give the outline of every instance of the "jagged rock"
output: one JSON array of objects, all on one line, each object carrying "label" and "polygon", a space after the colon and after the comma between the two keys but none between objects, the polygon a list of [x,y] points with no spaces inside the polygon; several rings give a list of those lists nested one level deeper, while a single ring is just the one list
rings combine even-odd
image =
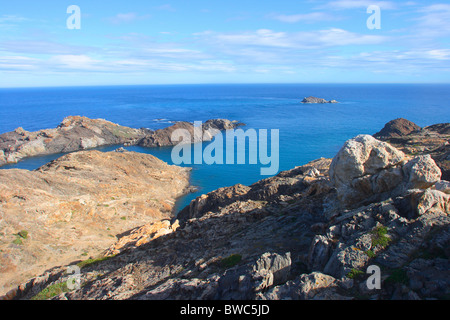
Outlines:
[{"label": "jagged rock", "polygon": [[152,222],[140,227],[134,229],[129,232],[129,234],[123,236],[107,250],[104,254],[106,256],[110,256],[118,254],[123,251],[133,248],[139,247],[159,237],[164,236],[170,234],[175,231],[179,226],[179,222],[177,219],[172,225],[169,220],[162,220],[160,221]]},{"label": "jagged rock", "polygon": [[[395,147],[408,155],[413,156],[428,154],[433,158],[442,173],[442,179],[449,181],[450,179],[450,145],[448,142],[450,138],[450,123],[443,123],[429,126],[422,128],[415,127],[413,124],[407,126],[411,129],[405,130],[401,130],[399,134],[393,136],[376,134],[376,138],[388,142]],[[404,122],[410,122],[406,120]]]},{"label": "jagged rock", "polygon": [[403,153],[384,142],[378,140],[368,135],[360,135],[347,141],[342,148],[334,158],[330,168],[330,178],[337,184],[345,182],[362,176],[375,174],[383,170],[397,165],[403,161],[405,157]]},{"label": "jagged rock", "polygon": [[289,281],[286,284],[274,287],[267,292],[258,296],[259,299],[266,300],[351,300],[351,297],[344,296],[338,293],[338,281],[331,276],[318,272],[314,272],[310,274],[303,274],[297,279]]},{"label": "jagged rock", "polygon": [[203,215],[207,212],[219,207],[223,207],[233,202],[237,201],[248,193],[250,187],[240,184],[234,185],[236,186],[222,188],[196,198],[197,199],[192,200],[190,204],[178,213],[177,217],[181,220],[186,220],[188,219],[201,217]]},{"label": "jagged rock", "polygon": [[256,294],[275,285],[286,282],[289,276],[291,265],[291,260],[289,252],[283,255],[267,252],[259,257],[254,264],[231,269],[226,271],[219,279],[216,298],[226,300],[241,300],[254,299]]},{"label": "jagged rock", "polygon": [[321,235],[317,235],[312,241],[308,256],[308,265],[311,270],[323,270],[323,269],[328,261],[332,252],[332,240],[325,236]]},{"label": "jagged rock", "polygon": [[[369,196],[373,195],[374,191],[378,193],[390,191],[396,187],[403,177],[400,171],[395,168],[405,160],[405,154],[386,143],[378,140],[368,135],[360,135],[352,139],[348,140],[334,158],[331,164],[329,173],[331,181],[335,186],[338,192],[338,196],[343,203],[349,206],[365,199]],[[384,170],[388,170],[386,171],[380,174]]]},{"label": "jagged rock", "polygon": [[432,211],[442,212],[446,212],[446,213],[450,212],[450,195],[444,193],[440,191],[427,189],[418,200],[417,209],[417,214],[422,215],[428,213]]},{"label": "jagged rock", "polygon": [[281,255],[274,253],[266,253],[261,256],[257,261],[253,269],[254,275],[253,277],[258,279],[259,284],[255,286],[255,291],[260,291],[278,284],[283,283],[287,281],[290,274],[291,264],[291,259],[289,251],[287,254]]},{"label": "jagged rock", "polygon": [[364,202],[378,201],[399,195],[410,189],[425,189],[431,187],[441,179],[441,171],[429,154],[415,157],[408,162],[404,154],[395,148],[368,135],[362,135],[346,142],[343,147],[335,157],[330,167],[330,178],[337,190],[338,196],[345,207],[353,207]]},{"label": "jagged rock", "polygon": [[407,189],[413,189],[417,188],[421,189],[425,189],[431,186],[440,180],[441,176],[441,171],[434,161],[430,155],[422,155],[416,157],[407,163],[403,168],[403,170],[408,180]]}]

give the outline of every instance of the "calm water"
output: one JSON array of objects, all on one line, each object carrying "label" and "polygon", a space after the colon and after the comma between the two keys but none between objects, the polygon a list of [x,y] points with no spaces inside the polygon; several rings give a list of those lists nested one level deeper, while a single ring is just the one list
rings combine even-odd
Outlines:
[{"label": "calm water", "polygon": [[[269,84],[263,85],[212,85],[140,86],[16,89],[0,89],[0,133],[11,131],[18,127],[31,131],[56,127],[67,115],[79,115],[94,118],[102,118],[125,126],[157,129],[171,125],[171,121],[204,121],[214,118],[225,118],[246,123],[245,129],[279,129],[280,137],[279,170],[286,170],[320,157],[333,157],[346,140],[360,133],[373,134],[381,129],[387,121],[400,117],[406,118],[421,126],[450,121],[450,85],[342,85]],[[261,165],[204,165],[193,165],[192,184],[200,187],[199,191],[180,200],[178,206],[182,207],[197,196],[221,187],[240,183],[248,185],[266,177],[260,175]],[[54,155],[29,159],[3,168],[22,168],[32,170],[61,155]],[[152,148],[131,147],[127,150],[150,153],[171,164],[171,148]],[[309,95],[339,100],[340,104],[304,105],[299,102]],[[112,150],[117,147],[106,147],[104,151]]]}]

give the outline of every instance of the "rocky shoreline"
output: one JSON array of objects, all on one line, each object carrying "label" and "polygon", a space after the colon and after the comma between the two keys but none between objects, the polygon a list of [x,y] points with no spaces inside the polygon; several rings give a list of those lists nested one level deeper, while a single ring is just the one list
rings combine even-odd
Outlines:
[{"label": "rocky shoreline", "polygon": [[[10,163],[16,163],[22,159],[33,156],[71,152],[111,145],[137,145],[145,147],[154,147],[171,146],[175,143],[171,139],[172,132],[177,129],[183,129],[194,132],[194,124],[187,122],[178,122],[168,128],[160,129],[155,131],[147,129],[136,129],[119,125],[102,119],[94,119],[78,116],[68,116],[54,129],[47,129],[34,132],[29,132],[20,127],[11,132],[0,134],[0,166]],[[201,140],[208,141],[214,136],[214,130],[223,130],[236,128],[244,124],[226,119],[211,119],[202,124],[202,137],[196,137],[196,142]]]},{"label": "rocky shoreline", "polygon": [[[62,288],[47,298],[58,300],[98,299],[175,300],[207,299],[236,300],[324,299],[341,300],[370,299],[418,300],[423,299],[448,299],[450,284],[449,252],[450,244],[450,183],[446,180],[450,153],[448,148],[450,124],[439,124],[420,129],[402,119],[395,119],[374,136],[361,135],[347,141],[333,159],[320,159],[260,181],[250,186],[238,185],[222,188],[199,197],[171,220],[152,222],[132,230],[103,252],[103,258],[81,266],[80,278],[82,286],[74,291],[63,288],[70,276],[66,274],[67,266],[56,267],[10,291],[5,297],[9,299],[27,299],[41,297],[43,290]],[[380,288],[370,288],[367,284],[371,265],[380,269]]]}]

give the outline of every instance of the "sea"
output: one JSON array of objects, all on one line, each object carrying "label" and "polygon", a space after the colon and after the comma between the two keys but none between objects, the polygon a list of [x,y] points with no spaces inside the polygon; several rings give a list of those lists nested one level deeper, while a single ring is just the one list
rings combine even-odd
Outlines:
[{"label": "sea", "polygon": [[[92,87],[25,88],[0,89],[0,134],[21,127],[28,131],[57,127],[66,116],[75,115],[105,119],[121,125],[136,128],[160,129],[171,125],[177,121],[204,121],[220,118],[238,121],[246,125],[240,128],[246,132],[253,131],[257,133],[267,130],[269,137],[272,132],[278,132],[277,172],[294,168],[321,157],[332,158],[347,140],[359,134],[373,134],[381,130],[388,121],[402,117],[414,122],[421,127],[438,123],[450,122],[450,84],[221,84],[201,85],[98,86]],[[196,197],[219,188],[238,184],[249,185],[267,177],[261,174],[261,167],[269,167],[260,161],[250,163],[249,148],[251,141],[244,141],[247,154],[244,163],[227,164],[185,163],[180,164],[192,168],[191,183],[198,190],[179,199],[175,210],[180,210]],[[6,165],[0,169],[16,168],[34,170],[63,154],[27,158],[16,164]],[[151,154],[172,165],[172,147],[148,148],[132,146],[126,150]],[[302,104],[301,100],[309,95],[330,100],[338,100],[339,104]],[[98,149],[105,151],[115,150],[118,146],[109,146]],[[214,141],[202,143],[203,150]],[[273,141],[269,139],[269,156]]]}]

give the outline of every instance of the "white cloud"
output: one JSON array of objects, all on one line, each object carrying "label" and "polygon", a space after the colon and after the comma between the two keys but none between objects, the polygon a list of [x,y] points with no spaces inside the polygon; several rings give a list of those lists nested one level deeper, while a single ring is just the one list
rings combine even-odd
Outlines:
[{"label": "white cloud", "polygon": [[261,47],[284,48],[289,49],[313,49],[331,47],[337,47],[349,45],[363,45],[380,44],[390,39],[387,36],[359,34],[336,28],[322,30],[299,32],[278,32],[268,29],[260,29],[255,31],[251,31],[239,33],[218,33],[210,31],[196,34],[203,42],[223,47],[235,46],[239,46],[240,48]]},{"label": "white cloud", "polygon": [[88,46],[80,46],[64,44],[59,42],[52,41],[46,40],[14,40],[12,41],[6,41],[0,42],[0,50],[7,52],[17,53],[22,54],[80,54],[89,52],[96,49]]},{"label": "white cloud", "polygon": [[39,60],[33,58],[21,56],[0,56],[0,70],[13,70],[28,71],[38,69]]},{"label": "white cloud", "polygon": [[15,23],[24,21],[28,21],[28,19],[24,17],[16,15],[4,15],[0,16],[0,23],[11,22]]},{"label": "white cloud", "polygon": [[78,71],[87,70],[97,70],[97,71],[102,69],[102,67],[99,60],[95,60],[87,55],[57,55],[51,57],[48,62],[55,68],[63,69],[80,70]]},{"label": "white cloud", "polygon": [[363,0],[337,0],[333,1],[330,1],[321,8],[340,9],[355,9],[366,8],[372,5],[377,5],[382,9],[387,10],[396,9],[397,5],[392,1],[383,1]]},{"label": "white cloud", "polygon": [[295,23],[299,22],[310,23],[322,21],[328,21],[339,20],[340,18],[335,15],[328,14],[323,12],[311,12],[313,13],[300,14],[284,15],[280,14],[272,15],[271,17],[276,20],[283,22],[290,23]]}]

